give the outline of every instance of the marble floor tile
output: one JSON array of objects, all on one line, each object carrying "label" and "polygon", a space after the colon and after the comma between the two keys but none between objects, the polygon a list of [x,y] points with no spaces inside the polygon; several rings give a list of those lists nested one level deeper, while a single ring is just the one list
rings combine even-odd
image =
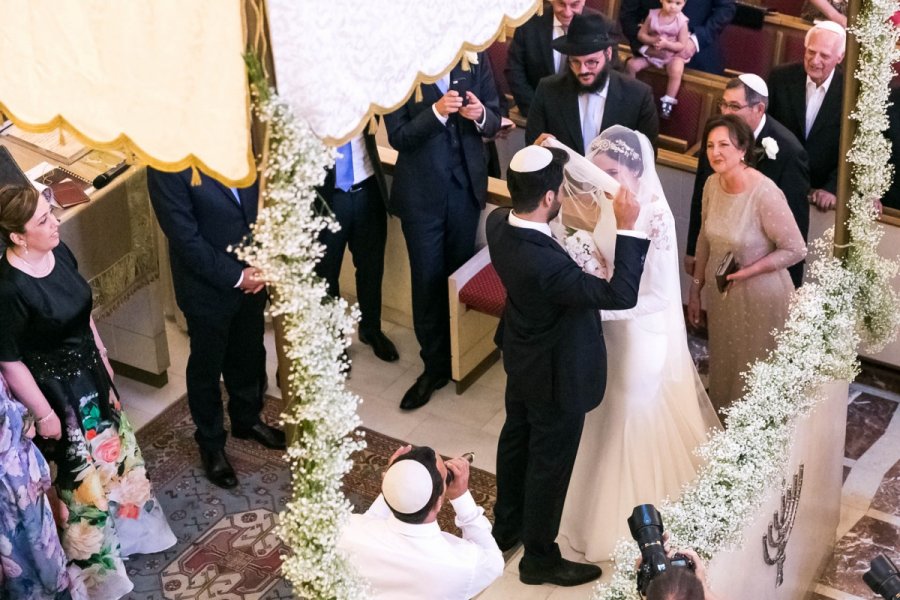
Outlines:
[{"label": "marble floor tile", "polygon": [[900,516],[900,461],[898,461],[885,475],[872,501],[872,508],[898,516]]},{"label": "marble floor tile", "polygon": [[897,409],[898,403],[869,393],[862,393],[849,405],[848,410],[845,455],[850,458],[858,459],[868,450],[871,445],[883,435]]},{"label": "marble floor tile", "polygon": [[408,440],[410,433],[425,420],[428,414],[421,411],[404,411],[399,408],[399,401],[383,399],[379,396],[372,395],[364,399],[359,407],[358,412],[364,426],[384,434],[404,441]]},{"label": "marble floor tile", "polygon": [[896,564],[900,563],[900,549],[897,544],[900,539],[900,527],[865,515],[852,529],[837,542],[834,553],[818,582],[835,589],[865,598],[871,597],[871,592],[862,579],[862,575],[869,570],[871,560],[880,553],[884,553]]},{"label": "marble floor tile", "polygon": [[478,429],[446,421],[445,419],[432,415],[428,415],[423,422],[410,432],[407,441],[417,445],[429,445],[442,454],[448,456],[458,456],[466,452],[475,452],[474,466],[491,473],[496,473],[496,460],[497,438]]},{"label": "marble floor tile", "polygon": [[[810,595],[806,600],[864,600],[857,596],[840,591],[818,583],[815,587],[815,592]],[[867,596],[864,598],[869,598],[872,596]]]},{"label": "marble floor tile", "polygon": [[[477,597],[477,600],[544,600],[550,597],[550,594],[560,588],[547,585],[538,586],[524,585],[519,581],[517,573],[504,572],[502,576]],[[582,600],[587,600],[587,595],[582,594]]]},{"label": "marble floor tile", "polygon": [[455,394],[455,387],[452,383],[437,392],[426,405],[420,410],[437,417],[443,418],[448,421],[476,428],[482,429],[496,417],[502,414],[505,418],[503,392],[475,383],[461,395]]}]

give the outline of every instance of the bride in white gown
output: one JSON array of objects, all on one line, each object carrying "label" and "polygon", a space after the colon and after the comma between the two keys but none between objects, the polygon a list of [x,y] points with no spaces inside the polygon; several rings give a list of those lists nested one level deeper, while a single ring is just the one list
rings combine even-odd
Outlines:
[{"label": "bride in white gown", "polygon": [[[673,217],[657,175],[652,147],[644,134],[617,125],[604,131],[592,142],[588,160],[570,151],[565,186],[583,198],[591,183],[604,180],[598,168],[635,193],[642,207],[635,228],[651,239],[635,309],[602,312],[602,325],[607,348],[608,378],[603,403],[587,415],[563,513],[559,541],[592,562],[608,561],[620,537],[630,537],[626,522],[636,504],[659,504],[668,497],[676,500],[683,485],[694,479],[701,462],[692,451],[707,438],[709,429],[721,427],[689,354],[682,308],[677,243]],[[615,225],[610,202],[595,185],[593,199],[602,209],[592,236],[599,251],[599,276],[610,277],[614,257]]]}]

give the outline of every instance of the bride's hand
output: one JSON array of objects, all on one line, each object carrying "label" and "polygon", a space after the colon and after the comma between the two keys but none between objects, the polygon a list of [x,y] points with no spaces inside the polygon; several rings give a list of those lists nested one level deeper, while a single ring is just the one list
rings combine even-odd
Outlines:
[{"label": "bride's hand", "polygon": [[613,201],[613,207],[616,219],[617,229],[624,230],[633,230],[640,212],[640,206],[636,199],[635,194],[622,184]]},{"label": "bride's hand", "polygon": [[693,327],[699,327],[701,318],[701,304],[699,290],[695,293],[692,288],[689,299],[688,306],[688,320]]},{"label": "bride's hand", "polygon": [[547,133],[542,133],[535,139],[534,145],[543,146],[543,143],[548,139],[556,139],[554,135]]}]

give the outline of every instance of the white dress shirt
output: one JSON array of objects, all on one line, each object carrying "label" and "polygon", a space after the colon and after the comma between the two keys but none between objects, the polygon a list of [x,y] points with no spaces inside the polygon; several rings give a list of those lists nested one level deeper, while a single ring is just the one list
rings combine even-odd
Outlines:
[{"label": "white dress shirt", "polygon": [[[553,21],[552,41],[566,34],[566,32],[561,23],[556,16],[554,16]],[[554,63],[554,72],[559,73],[565,56],[556,50],[552,50],[552,52]]]},{"label": "white dress shirt", "polygon": [[806,103],[805,126],[805,136],[808,137],[831,83],[834,75],[834,68],[831,73],[821,86],[817,86],[807,75],[806,86]]},{"label": "white dress shirt", "polygon": [[351,516],[338,543],[338,548],[347,553],[352,564],[371,586],[372,598],[378,600],[462,600],[474,597],[502,574],[504,563],[502,555],[491,534],[491,524],[467,491],[451,503],[456,513],[456,525],[462,530],[463,538],[441,531],[437,522],[412,525],[396,519],[380,494],[367,513]]},{"label": "white dress shirt", "polygon": [[362,133],[350,140],[352,154],[353,178],[353,185],[359,184],[375,174]]},{"label": "white dress shirt", "polygon": [[766,118],[767,118],[765,114],[763,114],[761,119],[757,127],[754,131],[754,140],[757,141],[759,140],[759,136],[766,122]]},{"label": "white dress shirt", "polygon": [[[591,139],[584,140],[585,146],[591,142],[602,130],[602,125],[605,108],[605,102],[607,97],[609,85],[609,78],[602,89],[594,93],[598,101],[594,102],[595,107],[593,115],[594,120],[594,124],[596,131]],[[579,93],[579,111],[580,123],[584,123],[585,113],[589,104],[589,98],[590,94],[584,93]]]}]

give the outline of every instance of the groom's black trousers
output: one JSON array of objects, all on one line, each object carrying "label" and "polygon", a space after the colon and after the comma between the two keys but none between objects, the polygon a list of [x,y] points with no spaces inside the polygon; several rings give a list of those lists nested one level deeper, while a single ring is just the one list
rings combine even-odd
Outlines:
[{"label": "groom's black trousers", "polygon": [[562,412],[556,407],[549,409],[544,402],[537,406],[525,399],[528,395],[508,384],[506,395],[506,421],[499,437],[497,459],[497,501],[494,509],[495,523],[493,530],[495,538],[502,541],[520,539],[530,560],[552,564],[560,558],[560,552],[556,540],[567,490],[580,440],[585,416],[583,412]]}]

